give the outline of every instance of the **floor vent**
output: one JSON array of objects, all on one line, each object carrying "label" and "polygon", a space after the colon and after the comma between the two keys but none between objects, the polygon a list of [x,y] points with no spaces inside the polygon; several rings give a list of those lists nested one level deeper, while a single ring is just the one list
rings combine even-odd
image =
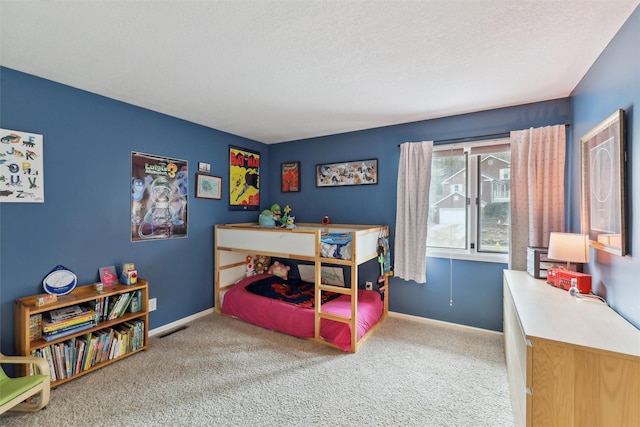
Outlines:
[{"label": "floor vent", "polygon": [[187,328],[187,326],[181,326],[179,327],[174,329],[160,335],[159,334],[159,338],[163,338],[167,336],[171,335],[175,333],[183,330]]}]

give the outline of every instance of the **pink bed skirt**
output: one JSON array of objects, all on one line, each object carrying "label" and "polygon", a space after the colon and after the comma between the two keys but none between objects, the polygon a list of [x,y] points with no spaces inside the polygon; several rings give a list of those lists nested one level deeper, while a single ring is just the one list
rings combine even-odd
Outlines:
[{"label": "pink bed skirt", "polygon": [[[268,275],[256,275],[241,280],[224,294],[221,312],[265,328],[302,338],[309,338],[314,337],[314,309],[302,308],[292,304],[254,294],[245,290],[245,286]],[[383,312],[383,303],[378,292],[358,289],[358,329],[357,334],[358,340],[379,321]],[[321,319],[321,337],[345,351],[351,350],[351,325],[326,319]],[[322,311],[346,317],[350,317],[351,310],[350,295],[341,295],[340,297],[322,305]]]}]

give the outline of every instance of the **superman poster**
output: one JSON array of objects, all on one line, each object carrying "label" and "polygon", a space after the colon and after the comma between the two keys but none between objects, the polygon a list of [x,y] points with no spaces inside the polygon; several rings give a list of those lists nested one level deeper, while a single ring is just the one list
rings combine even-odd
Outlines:
[{"label": "superman poster", "polygon": [[229,146],[229,183],[230,187],[229,198],[229,210],[244,210],[249,211],[258,210],[260,205],[260,154],[256,152],[241,148]]}]

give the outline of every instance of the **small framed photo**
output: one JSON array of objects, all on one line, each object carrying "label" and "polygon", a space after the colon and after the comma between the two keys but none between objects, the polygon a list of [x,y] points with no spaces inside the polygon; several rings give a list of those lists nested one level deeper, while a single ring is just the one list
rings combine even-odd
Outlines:
[{"label": "small framed photo", "polygon": [[106,267],[100,267],[99,270],[100,281],[103,287],[107,287],[112,286],[118,283],[118,278],[115,266],[110,266]]},{"label": "small framed photo", "polygon": [[281,164],[281,192],[300,192],[300,162],[286,162]]},{"label": "small framed photo", "polygon": [[217,176],[201,174],[196,174],[196,198],[215,199],[221,199],[222,195],[222,178]]},{"label": "small framed photo", "polygon": [[378,184],[378,159],[370,159],[365,160],[351,161],[336,163],[320,164],[316,165],[316,187],[329,187],[342,186],[363,185]]}]

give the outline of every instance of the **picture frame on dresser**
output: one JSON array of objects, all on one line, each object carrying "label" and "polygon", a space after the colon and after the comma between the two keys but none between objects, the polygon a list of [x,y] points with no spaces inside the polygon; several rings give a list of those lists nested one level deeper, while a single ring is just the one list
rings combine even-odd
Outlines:
[{"label": "picture frame on dresser", "polygon": [[625,165],[624,110],[619,109],[591,130],[580,139],[581,177],[581,232],[589,236],[590,246],[603,251],[622,256],[627,254],[625,183]]}]

